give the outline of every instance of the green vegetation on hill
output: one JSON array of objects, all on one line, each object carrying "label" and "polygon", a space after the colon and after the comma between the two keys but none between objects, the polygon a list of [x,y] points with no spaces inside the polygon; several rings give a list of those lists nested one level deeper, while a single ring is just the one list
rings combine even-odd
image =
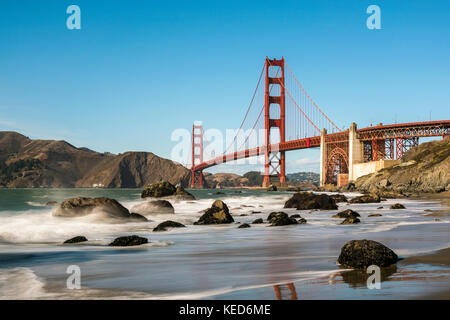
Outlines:
[{"label": "green vegetation on hill", "polygon": [[4,162],[0,162],[0,174],[1,180],[5,180],[7,182],[11,181],[15,175],[22,176],[22,172],[27,171],[34,170],[42,167],[41,161],[37,159],[21,159],[8,165]]}]

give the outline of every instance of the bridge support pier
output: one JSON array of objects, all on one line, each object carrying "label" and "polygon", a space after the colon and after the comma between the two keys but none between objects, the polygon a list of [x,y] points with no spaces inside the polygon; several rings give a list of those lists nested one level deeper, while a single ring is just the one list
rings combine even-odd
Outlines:
[{"label": "bridge support pier", "polygon": [[358,163],[363,162],[364,153],[363,149],[363,145],[357,137],[357,127],[356,123],[352,123],[349,130],[349,161],[348,168],[348,181],[354,181],[354,164]]},{"label": "bridge support pier", "polygon": [[320,144],[320,186],[324,186],[326,178],[325,176],[326,168],[326,161],[327,157],[326,154],[325,137],[328,131],[324,128],[321,133]]}]

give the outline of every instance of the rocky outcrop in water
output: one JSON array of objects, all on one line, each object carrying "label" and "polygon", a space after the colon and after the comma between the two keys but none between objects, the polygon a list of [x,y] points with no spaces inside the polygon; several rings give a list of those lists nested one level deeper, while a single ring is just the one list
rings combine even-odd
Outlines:
[{"label": "rocky outcrop in water", "polygon": [[64,244],[72,244],[77,243],[86,242],[89,240],[84,236],[78,236],[74,237],[65,241],[64,240]]},{"label": "rocky outcrop in water", "polygon": [[356,224],[360,223],[360,220],[356,217],[351,216],[346,218],[339,224],[346,225],[352,224]]},{"label": "rocky outcrop in water", "polygon": [[364,195],[355,197],[349,200],[348,202],[352,204],[357,203],[378,203],[382,200],[381,199],[378,195],[374,194],[367,194],[369,195]]},{"label": "rocky outcrop in water", "polygon": [[391,204],[390,209],[405,209],[405,206],[399,203],[397,203],[392,205]]},{"label": "rocky outcrop in water", "polygon": [[198,221],[193,224],[198,225],[221,224],[226,224],[234,222],[233,218],[230,214],[227,206],[224,202],[220,200],[215,200],[211,207],[207,209],[205,213],[200,217]]},{"label": "rocky outcrop in water", "polygon": [[165,221],[161,223],[157,225],[158,226],[153,229],[154,232],[167,231],[168,228],[181,228],[186,226],[182,224],[174,221]]},{"label": "rocky outcrop in water", "polygon": [[244,228],[250,228],[251,226],[249,224],[245,223],[243,224],[242,224],[237,228],[241,228],[239,229]]},{"label": "rocky outcrop in water", "polygon": [[364,239],[365,240],[353,240],[348,242],[344,245],[338,258],[338,263],[345,267],[351,268],[362,269],[366,268],[371,265],[375,265],[379,267],[387,267],[397,262],[399,257],[389,248],[378,242]]},{"label": "rocky outcrop in water", "polygon": [[253,224],[262,224],[263,223],[263,219],[261,218],[257,218],[259,219],[255,219],[252,223]]},{"label": "rocky outcrop in water", "polygon": [[335,203],[343,202],[347,202],[348,200],[346,196],[342,194],[333,194],[329,196],[335,201]]},{"label": "rocky outcrop in water", "polygon": [[267,219],[271,226],[283,226],[287,225],[298,224],[298,221],[294,218],[289,217],[286,213],[282,212],[274,212],[270,213]]},{"label": "rocky outcrop in water", "polygon": [[132,207],[130,210],[132,212],[138,213],[145,216],[147,215],[158,214],[173,214],[174,212],[174,208],[170,202],[166,200],[153,200],[155,201],[150,201],[138,204]]},{"label": "rocky outcrop in water", "polygon": [[355,218],[360,217],[360,214],[350,209],[349,209],[342,211],[332,216],[332,218],[347,218],[351,217]]},{"label": "rocky outcrop in water", "polygon": [[325,194],[315,194],[311,192],[300,192],[293,195],[290,199],[285,202],[284,208],[295,208],[298,210],[317,209],[326,210],[330,210],[337,209],[337,206],[333,198]]},{"label": "rocky outcrop in water", "polygon": [[135,235],[131,235],[133,236],[125,236],[116,238],[113,242],[108,245],[110,246],[135,246],[144,244],[148,243],[148,239],[146,238]]},{"label": "rocky outcrop in water", "polygon": [[168,181],[162,181],[157,183],[149,185],[145,187],[141,194],[141,198],[153,197],[155,198],[168,197],[172,197],[181,200],[195,200],[195,197],[184,189],[182,186],[176,187]]}]

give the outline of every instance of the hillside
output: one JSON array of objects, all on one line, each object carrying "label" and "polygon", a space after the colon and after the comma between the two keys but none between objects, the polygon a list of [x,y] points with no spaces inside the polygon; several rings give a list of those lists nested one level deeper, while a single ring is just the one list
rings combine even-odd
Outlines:
[{"label": "hillside", "polygon": [[368,191],[374,188],[381,188],[401,192],[439,192],[450,189],[450,136],[445,139],[423,143],[405,153],[401,163],[395,166],[381,170],[375,173],[358,178],[355,184],[359,190]]},{"label": "hillside", "polygon": [[114,188],[139,187],[165,179],[174,184],[189,185],[189,170],[181,165],[147,152],[128,152],[117,155],[106,153],[99,153],[86,148],[78,148],[64,141],[46,140],[32,140],[16,132],[0,132],[0,187],[89,187],[98,186]]}]

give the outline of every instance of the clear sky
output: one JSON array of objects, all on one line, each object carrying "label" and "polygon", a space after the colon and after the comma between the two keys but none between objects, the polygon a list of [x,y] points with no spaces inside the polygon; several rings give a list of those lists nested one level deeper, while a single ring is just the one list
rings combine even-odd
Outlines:
[{"label": "clear sky", "polygon": [[[175,143],[169,139],[176,128],[190,129],[194,120],[201,120],[206,128],[238,128],[245,112],[265,57],[285,57],[293,71],[316,102],[340,127],[356,122],[361,127],[381,122],[386,123],[449,119],[450,101],[450,1],[403,0],[291,1],[132,1],[94,0],[48,1],[2,0],[0,4],[0,130],[16,130],[32,138],[61,139],[102,152],[149,151],[168,158]],[[318,152],[309,150],[288,153],[288,171],[318,170]],[[374,3],[381,8],[381,30],[368,30],[366,8]],[[81,30],[67,30],[67,6],[75,4],[81,8]]]}]

